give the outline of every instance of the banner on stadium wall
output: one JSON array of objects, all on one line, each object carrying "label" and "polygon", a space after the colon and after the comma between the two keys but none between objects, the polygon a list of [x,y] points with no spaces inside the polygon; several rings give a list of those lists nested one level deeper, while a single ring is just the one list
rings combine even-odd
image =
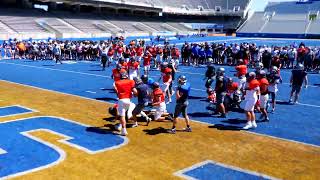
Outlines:
[{"label": "banner on stadium wall", "polygon": [[224,26],[220,24],[216,24],[200,23],[192,23],[191,25],[192,29],[223,29],[224,27]]}]

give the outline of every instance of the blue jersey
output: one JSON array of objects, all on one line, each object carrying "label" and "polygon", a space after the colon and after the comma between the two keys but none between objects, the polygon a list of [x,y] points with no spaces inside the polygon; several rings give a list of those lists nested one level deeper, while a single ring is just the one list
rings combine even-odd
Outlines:
[{"label": "blue jersey", "polygon": [[179,103],[183,103],[189,100],[188,99],[190,93],[191,87],[189,83],[184,83],[186,84],[180,85],[178,86],[177,91],[179,91],[179,92],[181,96],[176,102]]}]

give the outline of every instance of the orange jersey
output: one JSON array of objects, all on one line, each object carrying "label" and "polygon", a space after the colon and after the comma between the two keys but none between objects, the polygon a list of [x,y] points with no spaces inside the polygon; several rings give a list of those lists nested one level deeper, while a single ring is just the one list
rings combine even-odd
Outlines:
[{"label": "orange jersey", "polygon": [[153,97],[153,103],[157,103],[155,96],[156,97],[160,97],[160,103],[165,102],[165,96],[163,92],[160,88],[158,88],[156,89],[153,90],[153,95],[154,99]]},{"label": "orange jersey", "polygon": [[266,78],[263,78],[259,80],[260,88],[261,93],[264,94],[262,93],[267,93],[268,89],[269,82],[268,81]]},{"label": "orange jersey", "polygon": [[260,86],[260,84],[258,80],[254,79],[249,82],[249,87],[248,85],[249,89],[249,90],[253,90]]},{"label": "orange jersey", "polygon": [[237,76],[239,77],[243,76],[247,74],[247,66],[245,65],[239,65],[234,68],[237,70]]},{"label": "orange jersey", "polygon": [[121,74],[122,72],[126,72],[126,70],[122,69],[120,71],[117,69],[113,69],[112,72],[113,77],[114,81],[118,81],[121,80]]},{"label": "orange jersey", "polygon": [[124,80],[120,80],[115,82],[115,85],[117,90],[117,94],[119,99],[124,99],[131,98],[132,96],[132,90],[135,86],[135,82],[133,80],[125,79]]}]

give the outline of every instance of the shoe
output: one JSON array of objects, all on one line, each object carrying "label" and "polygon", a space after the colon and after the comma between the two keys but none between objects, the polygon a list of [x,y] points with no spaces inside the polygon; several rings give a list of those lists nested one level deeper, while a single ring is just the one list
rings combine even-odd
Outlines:
[{"label": "shoe", "polygon": [[183,130],[186,132],[192,132],[192,131],[191,127],[188,127]]},{"label": "shoe", "polygon": [[248,122],[245,127],[242,128],[245,130],[247,130],[252,128],[253,127],[251,122]]},{"label": "shoe", "polygon": [[292,103],[292,99],[288,99],[290,100],[287,102]]},{"label": "shoe", "polygon": [[294,101],[293,104],[298,104],[298,101]]},{"label": "shoe", "polygon": [[257,126],[256,121],[253,121],[252,124],[253,128],[257,128]]},{"label": "shoe", "polygon": [[126,132],[126,128],[123,128],[121,131],[121,135],[124,136],[128,135],[127,130]]},{"label": "shoe", "polygon": [[121,131],[122,129],[122,125],[120,124],[116,124],[115,127],[116,130]]},{"label": "shoe", "polygon": [[270,121],[269,117],[266,117],[264,120],[268,122]]},{"label": "shoe", "polygon": [[271,111],[271,113],[274,113],[275,112],[275,108],[274,107]]},{"label": "shoe", "polygon": [[147,127],[152,120],[151,118],[147,118],[147,123],[146,125]]},{"label": "shoe", "polygon": [[220,114],[222,115],[218,116],[218,118],[226,118],[226,115],[224,114]]},{"label": "shoe", "polygon": [[167,132],[171,134],[176,134],[176,129],[172,129]]},{"label": "shoe", "polygon": [[138,124],[136,123],[131,126],[131,128],[139,127],[138,126]]},{"label": "shoe", "polygon": [[173,121],[173,117],[169,114],[167,117],[168,120]]}]

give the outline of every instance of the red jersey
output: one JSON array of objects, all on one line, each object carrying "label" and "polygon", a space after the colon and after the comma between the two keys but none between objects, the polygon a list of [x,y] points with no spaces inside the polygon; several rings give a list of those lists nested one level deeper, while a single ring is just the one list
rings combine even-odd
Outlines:
[{"label": "red jersey", "polygon": [[260,84],[258,80],[254,79],[249,82],[249,87],[248,85],[249,89],[250,90],[254,90],[256,88],[260,86]]},{"label": "red jersey", "polygon": [[143,52],[143,48],[142,47],[138,47],[134,50],[136,51],[136,55],[138,56],[142,56]]},{"label": "red jersey", "polygon": [[138,63],[140,62],[134,61],[136,62],[131,62],[131,60],[128,64],[128,68],[131,70],[137,70],[140,64]]},{"label": "red jersey", "polygon": [[176,58],[180,56],[180,53],[178,49],[177,48],[173,48],[175,49],[172,49],[171,54],[171,56]]},{"label": "red jersey", "polygon": [[115,68],[115,69],[112,70],[112,73],[114,81],[118,81],[121,80],[121,73],[127,71],[123,69],[122,68],[119,72],[119,70]]},{"label": "red jersey", "polygon": [[144,60],[143,63],[144,66],[147,66],[151,64],[151,57],[153,57],[149,54],[145,54],[143,57]]},{"label": "red jersey", "polygon": [[130,52],[130,57],[134,57],[136,54],[136,53],[134,49],[131,49]]},{"label": "red jersey", "polygon": [[128,63],[126,62],[122,62],[124,63],[120,63],[123,69],[128,70]]},{"label": "red jersey", "polygon": [[268,87],[269,83],[267,79],[265,78],[263,78],[259,80],[261,94],[263,94],[263,95],[267,93],[268,93]]},{"label": "red jersey", "polygon": [[247,66],[245,65],[239,65],[234,68],[237,70],[237,75],[238,77],[245,76],[247,73]]},{"label": "red jersey", "polygon": [[238,90],[238,83],[234,82],[230,85],[227,85],[227,94],[229,94],[229,95],[233,93]]},{"label": "red jersey", "polygon": [[111,48],[110,48],[107,54],[109,56],[113,56],[114,54],[114,50]]},{"label": "red jersey", "polygon": [[119,54],[122,54],[123,52],[123,48],[121,47],[120,46],[117,50],[118,55]]},{"label": "red jersey", "polygon": [[160,88],[158,88],[156,89],[153,90],[153,95],[154,99],[153,97],[153,103],[157,103],[155,96],[156,97],[160,97],[160,102],[162,102],[160,103],[165,102],[165,96],[163,92]]},{"label": "red jersey", "polygon": [[117,94],[119,99],[124,99],[131,98],[132,96],[132,90],[135,86],[135,82],[133,80],[125,79],[124,80],[120,80],[115,82],[115,85],[117,90]]}]

